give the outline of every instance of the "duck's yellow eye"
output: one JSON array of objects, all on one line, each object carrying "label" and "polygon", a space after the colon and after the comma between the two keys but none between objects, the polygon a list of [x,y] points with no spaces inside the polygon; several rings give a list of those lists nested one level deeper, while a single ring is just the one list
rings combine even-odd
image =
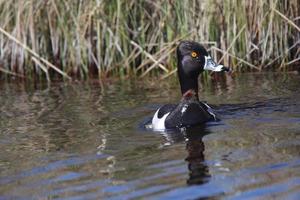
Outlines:
[{"label": "duck's yellow eye", "polygon": [[191,54],[192,57],[194,58],[198,56],[198,55],[194,50]]}]

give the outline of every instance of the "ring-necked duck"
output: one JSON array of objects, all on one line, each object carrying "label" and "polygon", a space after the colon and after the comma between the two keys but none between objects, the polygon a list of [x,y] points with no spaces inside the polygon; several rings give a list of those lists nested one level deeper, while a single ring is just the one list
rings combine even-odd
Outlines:
[{"label": "ring-necked duck", "polygon": [[208,121],[216,120],[216,117],[211,108],[206,104],[199,101],[198,94],[198,78],[199,74],[205,70],[209,70],[217,72],[229,71],[229,68],[216,64],[209,55],[203,46],[196,42],[190,41],[181,41],[177,48],[177,58],[178,62],[177,64],[180,87],[181,87],[182,99],[178,105],[172,104],[168,104],[163,106],[157,110],[152,119],[152,128],[155,130],[161,130],[179,128],[197,125],[202,124]]}]

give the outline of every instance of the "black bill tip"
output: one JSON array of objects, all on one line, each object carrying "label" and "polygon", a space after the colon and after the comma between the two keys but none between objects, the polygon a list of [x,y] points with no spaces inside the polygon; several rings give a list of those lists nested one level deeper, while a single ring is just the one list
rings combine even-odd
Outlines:
[{"label": "black bill tip", "polygon": [[228,67],[223,66],[221,70],[226,72],[230,72],[232,70]]}]

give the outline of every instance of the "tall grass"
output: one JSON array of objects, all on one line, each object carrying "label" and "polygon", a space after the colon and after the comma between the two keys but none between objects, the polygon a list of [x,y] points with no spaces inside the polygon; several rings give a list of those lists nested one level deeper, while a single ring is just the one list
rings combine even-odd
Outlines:
[{"label": "tall grass", "polygon": [[0,0],[0,74],[5,75],[10,75],[31,78],[47,78],[48,80],[59,77],[70,78],[79,78],[113,76],[123,77],[131,75],[144,77],[151,74],[165,77],[174,74],[176,64],[174,51],[179,40],[186,39],[202,42],[219,62],[232,67],[237,71],[259,71],[271,69],[285,70],[300,60],[300,2],[296,0],[255,0],[251,1],[229,0],[189,0],[185,1],[167,0],[68,0],[64,1],[56,0]]}]

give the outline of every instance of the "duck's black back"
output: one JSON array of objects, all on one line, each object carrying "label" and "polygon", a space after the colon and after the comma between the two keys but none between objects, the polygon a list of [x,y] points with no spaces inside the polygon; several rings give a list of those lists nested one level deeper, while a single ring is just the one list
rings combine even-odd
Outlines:
[{"label": "duck's black back", "polygon": [[174,128],[187,127],[205,123],[205,122],[215,120],[214,116],[212,115],[208,112],[208,108],[206,105],[199,101],[194,99],[183,99],[174,109],[168,116],[166,119],[165,123],[165,127],[168,129]]},{"label": "duck's black back", "polygon": [[175,104],[167,104],[159,108],[158,114],[157,116],[158,118],[162,118],[165,114],[173,112],[176,108],[178,106]]}]

